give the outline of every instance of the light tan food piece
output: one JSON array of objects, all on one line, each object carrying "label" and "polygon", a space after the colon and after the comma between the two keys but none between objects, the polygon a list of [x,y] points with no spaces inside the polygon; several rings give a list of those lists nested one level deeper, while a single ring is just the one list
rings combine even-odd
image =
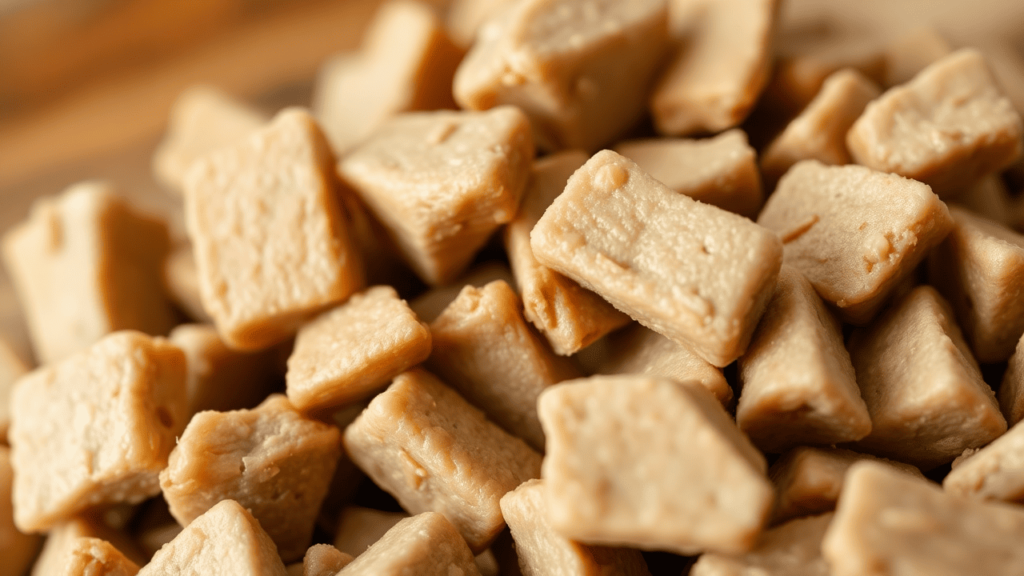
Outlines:
[{"label": "light tan food piece", "polygon": [[24,574],[38,551],[42,540],[38,536],[21,533],[14,524],[14,518],[12,494],[14,475],[10,460],[10,449],[0,444],[0,574],[10,574],[16,576]]},{"label": "light tan food piece", "polygon": [[62,575],[67,576],[135,576],[140,570],[139,566],[129,559],[110,543],[97,538],[80,537],[76,539],[69,550]]},{"label": "light tan food piece", "polygon": [[846,146],[846,135],[852,125],[863,112],[867,104],[882,93],[876,84],[854,69],[842,69],[829,76],[824,82],[820,91],[808,105],[767,148],[761,162],[761,167],[767,181],[775,183],[795,164],[802,160],[813,159],[828,165],[842,165],[850,163],[851,159]]},{"label": "light tan food piece", "polygon": [[626,576],[649,576],[647,565],[639,551],[630,549],[599,546],[590,546],[569,540],[553,530],[547,520],[547,509],[543,481],[535,479],[526,482],[501,498],[502,513],[511,531],[523,576],[597,576],[607,574],[614,574]]},{"label": "light tan food piece", "polygon": [[399,375],[388,389],[374,398],[360,417],[345,430],[344,438],[345,448],[352,460],[380,487],[395,497],[404,509],[414,514],[430,511],[441,512],[451,521],[476,553],[485,550],[504,526],[499,504],[500,497],[526,480],[540,476],[541,457],[523,441],[508,434],[486,419],[483,414],[428,372],[417,369]]},{"label": "light tan food piece", "polygon": [[77,517],[73,519],[56,525],[48,532],[45,544],[31,571],[31,576],[63,576],[77,542],[83,539],[96,539],[106,542],[129,561],[137,566],[145,563],[148,558],[135,544],[126,532],[113,529],[95,518]]},{"label": "light tan food piece", "polygon": [[108,335],[87,350],[60,362],[39,369],[20,379],[14,388],[11,405],[12,420],[9,435],[15,472],[14,495],[15,521],[21,531],[40,532],[95,505],[125,502],[135,504],[160,492],[157,475],[165,466],[175,439],[187,422],[185,357],[181,351],[167,341],[129,330]]},{"label": "light tan food piece", "polygon": [[162,221],[139,213],[118,196],[110,185],[99,182],[85,182],[71,186],[59,195],[35,201],[27,220],[8,231],[3,238],[3,259],[14,285],[26,319],[35,354],[41,363],[51,363],[85,349],[105,335],[118,330],[134,329],[153,334],[165,334],[175,323],[173,311],[163,292],[160,267],[169,245],[167,229]]},{"label": "light tan food piece", "polygon": [[704,553],[690,571],[690,576],[830,576],[831,572],[821,553],[821,541],[832,518],[832,513],[813,517],[794,520],[766,531],[753,549],[742,556],[732,556],[714,553]]},{"label": "light tan food piece", "polygon": [[956,460],[952,470],[943,481],[943,487],[947,493],[962,496],[974,497],[986,500],[997,500],[1018,503],[1024,500],[1024,426],[1016,423],[1007,433],[996,439],[990,444],[963,459]]},{"label": "light tan food piece", "polygon": [[688,554],[705,549],[737,554],[753,547],[770,511],[774,492],[765,476],[766,464],[763,456],[739,430],[718,401],[707,391],[693,386],[681,386],[668,379],[640,376],[599,376],[557,385],[540,394],[538,409],[548,443],[542,471],[546,491],[547,519],[553,529],[564,537],[591,544],[618,545]]},{"label": "light tan food piece", "polygon": [[639,121],[643,115],[647,94],[668,46],[666,1],[662,0],[524,0],[497,14],[482,27],[472,48],[456,72],[453,88],[456,100],[464,108],[479,110],[505,104],[520,106],[530,118],[537,147],[551,151],[573,148],[593,150],[612,141]]},{"label": "light tan food piece", "polygon": [[0,444],[6,443],[10,417],[10,399],[14,384],[19,378],[28,372],[28,368],[24,363],[15,353],[7,341],[0,339]]},{"label": "light tan food piece", "polygon": [[1012,426],[1024,419],[1024,335],[1018,342],[1014,353],[1010,359],[998,392],[998,399],[1001,410],[1009,425]]},{"label": "light tan food piece", "polygon": [[338,172],[354,189],[376,218],[385,226],[409,265],[423,280],[432,285],[444,285],[458,277],[497,227],[513,218],[525,185],[534,153],[528,119],[518,108],[503,106],[487,112],[438,112],[401,114],[387,122],[370,138],[338,164]]},{"label": "light tan food piece", "polygon": [[676,54],[663,70],[650,102],[650,108],[658,133],[676,136],[704,133],[715,133],[738,125],[746,118],[768,80],[771,62],[771,44],[776,24],[779,1],[775,0],[674,0],[674,10],[693,14],[687,22],[674,22],[673,31],[678,46]]},{"label": "light tan food piece", "polygon": [[285,567],[277,553],[274,543],[251,513],[233,500],[223,500],[192,522],[172,541],[155,554],[151,562],[142,568],[138,576],[187,576],[203,574],[230,574],[240,576],[288,576]]},{"label": "light tan food piece", "polygon": [[852,334],[848,346],[862,395],[870,413],[873,427],[871,433],[855,445],[861,450],[913,464],[925,470],[950,462],[966,449],[984,445],[1006,432],[1007,426],[991,389],[984,381],[948,305],[932,286],[919,286],[892,306],[870,326]]},{"label": "light tan food piece", "polygon": [[945,494],[934,484],[902,474],[878,463],[862,462],[850,469],[837,511],[823,541],[822,552],[835,576],[917,575],[948,576],[968,574],[1009,575],[1018,573],[1024,556],[1019,543],[1024,527],[1024,513],[1017,507],[958,498]]},{"label": "light tan food piece", "polygon": [[193,417],[170,456],[168,466],[160,475],[160,484],[171,513],[184,527],[222,500],[234,500],[251,512],[277,546],[282,560],[290,561],[301,557],[309,545],[316,517],[341,453],[340,432],[336,427],[303,417],[282,395],[272,395],[255,409],[226,412],[202,412]]},{"label": "light tan food piece", "polygon": [[579,151],[565,151],[548,156],[533,163],[530,182],[517,215],[505,228],[505,247],[518,289],[523,298],[523,314],[544,336],[554,352],[561,355],[571,355],[586,347],[604,335],[628,322],[629,318],[599,296],[583,288],[575,282],[539,263],[534,256],[530,243],[530,233],[547,208],[563,190],[571,174],[586,162],[587,156]]},{"label": "light tan food piece", "polygon": [[545,388],[561,381],[581,377],[580,372],[569,359],[556,356],[544,341],[528,325],[521,312],[522,303],[508,284],[500,280],[488,284],[480,289],[470,286],[465,287],[456,299],[430,326],[434,344],[427,366],[456,389],[460,395],[482,410],[493,422],[522,439],[539,451],[544,450],[544,436],[536,411],[537,397]]},{"label": "light tan food piece", "polygon": [[850,357],[845,347],[840,323],[832,316],[807,280],[794,267],[783,265],[773,296],[746,352],[738,361],[738,372],[742,387],[736,414],[737,424],[759,448],[767,452],[778,453],[795,446],[807,444],[826,445],[862,439],[871,431],[871,420],[859,390]]},{"label": "light tan food piece", "polygon": [[782,246],[775,234],[742,217],[696,201],[666,187],[623,156],[608,150],[597,153],[570,178],[565,190],[539,220],[531,235],[531,246],[538,261],[594,291],[644,325],[676,341],[688,345],[703,358],[717,366],[726,366],[743,353],[774,286],[782,258]]},{"label": "light tan food piece", "polygon": [[320,72],[314,94],[314,110],[335,153],[341,157],[373,133],[385,121],[399,112],[456,108],[451,89],[453,77],[463,53],[448,36],[434,10],[424,3],[405,0],[390,0],[381,5],[365,33],[360,53],[339,55],[327,63]]},{"label": "light tan food piece", "polygon": [[860,166],[826,166],[814,160],[798,162],[782,179],[759,216],[758,223],[778,233],[785,246],[785,262],[800,270],[824,300],[836,306],[841,320],[859,325],[868,323],[884,304],[894,289],[947,234],[954,224],[944,203],[925,185],[896,175],[880,173]]},{"label": "light tan food piece", "polygon": [[750,218],[755,217],[764,199],[755,151],[749,144],[745,133],[739,129],[733,129],[711,138],[696,140],[673,138],[650,139],[621,142],[613,150],[634,161],[645,172],[675,191],[700,201]]},{"label": "light tan food piece", "polygon": [[400,521],[410,516],[403,512],[388,512],[356,506],[347,506],[340,514],[333,544],[335,548],[354,557],[358,557]]},{"label": "light tan food piece", "polygon": [[169,298],[187,315],[195,321],[206,323],[213,323],[212,319],[202,306],[197,270],[191,244],[184,244],[171,250],[164,261],[163,270],[163,283]]},{"label": "light tan food piece", "polygon": [[932,27],[925,25],[909,31],[888,44],[883,50],[886,64],[883,84],[888,88],[909,82],[920,72],[928,66],[953,52],[953,47],[945,37]]},{"label": "light tan food piece", "polygon": [[450,35],[457,45],[469,48],[473,44],[479,30],[488,20],[513,4],[516,0],[453,0],[448,7],[446,26]]},{"label": "light tan food piece", "polygon": [[270,124],[239,143],[217,151],[196,162],[186,178],[185,204],[187,229],[193,245],[204,310],[212,316],[226,344],[240,350],[264,349],[289,337],[306,318],[323,307],[342,300],[360,288],[363,276],[361,264],[349,237],[348,228],[331,171],[334,158],[311,115],[300,109],[285,109]]},{"label": "light tan food piece", "polygon": [[191,87],[180,94],[172,107],[165,137],[154,153],[152,161],[153,175],[169,192],[183,193],[186,173],[195,161],[210,153],[242,140],[263,126],[269,120],[265,115],[215,88],[201,85]]},{"label": "light tan food piece", "polygon": [[301,328],[296,339],[294,350],[288,360],[287,387],[288,398],[298,410],[309,413],[335,409],[364,398],[387,385],[395,376],[427,359],[431,350],[431,330],[415,314],[390,286],[377,286],[355,295],[344,304],[324,313]]},{"label": "light tan food piece", "polygon": [[928,184],[939,196],[952,196],[987,174],[1001,170],[1016,160],[1024,149],[1021,118],[1008,99],[1003,96],[980,53],[972,48],[955,52],[927,67],[908,83],[891,89],[869,105],[850,130],[847,137],[849,151],[857,163],[882,171],[896,173]]},{"label": "light tan food piece", "polygon": [[472,268],[448,285],[431,288],[415,298],[409,303],[410,307],[422,321],[429,323],[436,319],[459,294],[465,286],[481,287],[493,281],[503,280],[511,284],[515,282],[509,266],[502,262],[494,261],[487,261]]},{"label": "light tan food piece", "polygon": [[337,576],[403,576],[409,574],[447,576],[458,574],[469,576],[480,576],[472,553],[455,527],[441,514],[434,512],[425,512],[416,516],[400,521],[377,542],[340,572]]},{"label": "light tan food piece", "polygon": [[308,549],[301,564],[302,569],[296,573],[305,576],[334,576],[354,560],[352,556],[338,550],[329,544],[315,544]]}]

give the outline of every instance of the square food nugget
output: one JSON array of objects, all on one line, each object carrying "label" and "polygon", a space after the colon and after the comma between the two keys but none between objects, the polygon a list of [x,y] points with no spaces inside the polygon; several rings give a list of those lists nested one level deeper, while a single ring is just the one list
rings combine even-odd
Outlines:
[{"label": "square food nugget", "polygon": [[849,131],[847,141],[850,153],[857,163],[880,171],[898,174],[927,184],[939,195],[945,197],[957,194],[982,177],[1007,167],[1019,157],[1024,149],[1022,120],[1010,101],[1002,94],[980,52],[964,48],[930,65],[906,84],[891,89],[869,105]]},{"label": "square food nugget", "polygon": [[400,521],[364,553],[359,556],[341,572],[338,576],[404,576],[413,574],[425,576],[481,576],[472,553],[458,531],[444,515],[434,512],[426,512]]},{"label": "square food nugget", "polygon": [[377,219],[385,226],[409,265],[425,281],[434,286],[449,283],[460,275],[494,230],[514,217],[527,181],[534,151],[528,119],[517,107],[503,106],[487,112],[438,112],[401,114],[387,122],[369,139],[338,163],[338,172],[354,189]]},{"label": "square food nugget", "polygon": [[744,555],[734,556],[712,553],[702,554],[690,572],[690,576],[830,576],[828,566],[821,552],[821,543],[827,528],[832,519],[832,513],[794,520],[766,531],[754,549]]},{"label": "square food nugget", "polygon": [[505,432],[430,373],[418,369],[399,375],[388,389],[373,399],[367,409],[344,431],[344,445],[349,456],[376,484],[396,498],[404,509],[414,514],[430,511],[440,512],[451,521],[476,553],[486,549],[505,525],[499,505],[500,498],[526,480],[540,476],[541,457],[523,441]]},{"label": "square food nugget", "polygon": [[623,156],[608,150],[597,153],[570,178],[564,191],[548,209],[531,232],[531,245],[538,261],[594,291],[645,326],[693,349],[697,354],[716,366],[726,366],[742,354],[774,288],[782,259],[782,244],[774,233],[745,218],[699,202],[666,187]]},{"label": "square food nugget", "polygon": [[773,491],[765,475],[766,460],[736,426],[719,402],[707,391],[660,378],[639,376],[602,376],[560,384],[543,392],[537,404],[547,440],[547,452],[542,469],[550,525],[560,535],[589,544],[617,545],[687,554],[705,550],[735,553],[747,552],[755,543],[772,507]]},{"label": "square food nugget", "polygon": [[12,448],[12,463],[15,471],[14,500],[16,525],[25,532],[40,532],[93,506],[111,503],[136,503],[159,493],[158,473],[166,466],[169,453],[187,421],[185,357],[181,350],[162,338],[151,338],[138,332],[124,331],[109,335],[85,351],[26,375],[16,384],[12,398],[12,419],[9,437]]},{"label": "square food nugget", "polygon": [[6,233],[3,238],[3,259],[20,301],[36,356],[41,363],[54,362],[85,349],[110,332],[131,329],[157,335],[166,333],[175,323],[174,311],[163,293],[161,266],[169,247],[167,228],[162,221],[137,212],[106,183],[86,182],[71,186],[58,196],[37,200],[33,205],[29,218]]},{"label": "square food nugget", "polygon": [[363,276],[361,263],[349,237],[348,224],[341,205],[332,169],[333,157],[313,118],[305,111],[293,108],[281,111],[269,125],[235,145],[216,151],[194,164],[186,179],[185,205],[187,226],[194,250],[203,308],[212,316],[225,343],[239,350],[261,350],[288,338],[307,317],[326,306],[344,299],[361,287]]},{"label": "square food nugget", "polygon": [[96,538],[83,537],[75,540],[70,549],[61,574],[65,576],[135,576],[140,570],[139,566],[129,559],[110,543],[104,540]]},{"label": "square food nugget", "polygon": [[344,304],[324,313],[301,328],[296,339],[294,349],[288,360],[287,387],[288,398],[297,409],[306,412],[319,412],[340,407],[362,399],[388,384],[394,377],[427,359],[431,350],[431,335],[429,327],[418,319],[415,314],[390,286],[377,286],[355,295]]},{"label": "square food nugget", "polygon": [[842,320],[859,325],[869,323],[893,290],[952,229],[953,221],[946,206],[926,185],[897,175],[880,173],[860,166],[826,166],[815,160],[798,162],[780,181],[758,218],[758,223],[778,233],[785,247],[785,262],[801,271],[824,300],[836,306]]}]

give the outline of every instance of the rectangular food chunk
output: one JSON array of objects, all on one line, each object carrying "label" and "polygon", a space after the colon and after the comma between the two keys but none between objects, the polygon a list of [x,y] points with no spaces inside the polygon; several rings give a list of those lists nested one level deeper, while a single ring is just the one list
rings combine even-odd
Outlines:
[{"label": "rectangular food chunk", "polygon": [[140,570],[139,566],[133,562],[107,541],[96,538],[82,537],[75,540],[68,552],[62,576],[135,576]]},{"label": "rectangular food chunk", "polygon": [[782,246],[775,234],[740,216],[703,204],[670,189],[641,170],[635,163],[610,150],[597,153],[571,177],[565,189],[537,223],[531,235],[531,246],[539,262],[565,275],[597,293],[647,327],[687,346],[715,366],[725,366],[743,353],[774,286],[782,258]]},{"label": "rectangular food chunk", "polygon": [[15,526],[12,495],[14,479],[14,473],[11,464],[10,449],[0,444],[0,573],[16,575],[25,574],[27,568],[33,561],[42,541],[39,536],[23,533]]},{"label": "rectangular food chunk", "polygon": [[416,516],[400,521],[377,542],[340,572],[337,576],[404,576],[408,574],[427,576],[450,576],[457,574],[468,576],[480,576],[472,553],[459,532],[444,515],[434,512],[425,512]]},{"label": "rectangular food chunk", "polygon": [[980,450],[965,452],[964,456],[954,461],[952,470],[943,480],[943,487],[948,494],[1015,503],[1024,502],[1024,426],[1016,423],[1008,432]]},{"label": "rectangular food chunk", "polygon": [[756,547],[746,554],[735,556],[712,553],[702,554],[690,572],[690,576],[737,576],[741,575],[760,576],[830,576],[831,572],[821,552],[821,543],[826,530],[832,519],[832,513],[794,520],[766,531],[762,536]]},{"label": "rectangular food chunk", "polygon": [[10,417],[10,409],[11,395],[15,382],[22,376],[28,372],[28,368],[12,349],[7,341],[0,339],[0,443],[6,443]]}]

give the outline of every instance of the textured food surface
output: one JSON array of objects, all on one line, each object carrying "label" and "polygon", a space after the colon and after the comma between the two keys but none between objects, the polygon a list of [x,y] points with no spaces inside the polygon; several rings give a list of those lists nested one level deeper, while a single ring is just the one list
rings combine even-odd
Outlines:
[{"label": "textured food surface", "polygon": [[824,514],[819,516],[793,520],[766,531],[761,537],[756,547],[746,554],[736,556],[708,553],[701,556],[690,572],[690,576],[830,576],[829,567],[821,553],[821,543],[833,514]]},{"label": "textured food surface", "polygon": [[425,512],[416,516],[400,521],[378,541],[340,572],[338,576],[404,576],[414,574],[426,576],[480,576],[472,553],[457,529],[441,514],[434,512]]},{"label": "textured food surface", "polygon": [[135,576],[139,571],[139,566],[126,557],[112,545],[108,542],[97,538],[82,537],[75,540],[65,560],[63,576]]}]

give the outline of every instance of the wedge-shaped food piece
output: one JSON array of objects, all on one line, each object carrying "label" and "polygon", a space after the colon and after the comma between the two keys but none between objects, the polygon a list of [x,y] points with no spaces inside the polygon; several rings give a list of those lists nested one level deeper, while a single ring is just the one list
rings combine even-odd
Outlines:
[{"label": "wedge-shaped food piece", "polygon": [[12,495],[14,475],[10,460],[10,449],[5,446],[0,445],[0,573],[16,575],[24,574],[27,568],[33,561],[41,543],[41,538],[35,535],[25,534],[19,531],[14,522],[13,502]]},{"label": "wedge-shaped food piece", "polygon": [[385,226],[408,263],[421,278],[432,285],[442,285],[452,281],[463,271],[494,230],[514,217],[527,179],[534,152],[528,119],[518,108],[503,106],[487,112],[441,112],[401,114],[386,123],[368,140],[339,163],[338,172],[355,190],[376,218]]},{"label": "wedge-shaped food piece", "polygon": [[213,323],[212,319],[202,306],[201,296],[194,255],[191,244],[186,243],[172,249],[167,256],[163,265],[163,276],[164,286],[169,298],[187,315],[194,320],[207,323]]},{"label": "wedge-shaped food piece", "polygon": [[404,509],[414,514],[430,511],[440,512],[450,520],[476,553],[485,550],[504,526],[499,503],[501,497],[524,481],[539,476],[541,457],[523,441],[506,433],[453,391],[428,372],[417,369],[400,375],[386,391],[375,397],[366,410],[344,432],[345,449],[352,459],[376,484],[395,497]]},{"label": "wedge-shaped food piece", "polygon": [[698,387],[682,386],[670,380],[643,376],[599,376],[554,386],[541,394],[537,405],[548,443],[542,471],[547,497],[547,518],[554,530],[565,537],[592,544],[620,545],[688,554],[705,550],[739,553],[752,548],[770,512],[773,494],[765,473],[767,463],[710,393]]},{"label": "wedge-shaped food piece", "polygon": [[111,528],[104,522],[96,518],[85,516],[80,516],[56,525],[49,530],[42,550],[32,569],[31,576],[62,576],[77,542],[83,539],[97,539],[107,543],[135,565],[145,564],[148,557],[135,543],[130,535],[124,531]]},{"label": "wedge-shaped food piece", "polygon": [[848,133],[847,142],[851,155],[858,163],[881,171],[895,173],[926,183],[940,196],[952,196],[987,174],[1001,170],[1016,160],[1024,149],[1022,120],[1010,101],[1003,96],[980,52],[964,48],[930,65],[906,84],[893,88],[870,104]]},{"label": "wedge-shaped food piece", "polygon": [[822,552],[835,576],[865,576],[907,574],[938,576],[969,574],[1000,576],[1018,573],[1024,558],[1019,542],[1024,529],[1024,511],[1004,504],[985,503],[954,497],[944,493],[935,485],[927,481],[913,478],[876,463],[862,461],[851,468],[835,515],[822,543]]},{"label": "wedge-shaped food piece", "polygon": [[599,296],[583,288],[575,282],[539,263],[534,256],[530,241],[530,233],[547,208],[564,189],[569,177],[586,162],[588,156],[578,151],[567,151],[551,155],[535,162],[532,170],[531,179],[518,214],[505,228],[505,247],[523,303],[524,315],[545,337],[553,350],[559,355],[571,355],[586,347],[604,335],[628,322],[629,318]]},{"label": "wedge-shaped food piece", "polygon": [[862,450],[916,465],[925,470],[950,462],[966,449],[981,447],[1006,432],[1007,426],[991,389],[984,381],[948,305],[931,286],[919,286],[897,302],[870,326],[854,333],[849,342],[849,348],[858,383],[872,420],[872,432],[856,445]]},{"label": "wedge-shaped food piece", "polygon": [[82,537],[75,540],[68,552],[62,574],[66,576],[135,576],[140,570],[139,566],[130,560],[109,542],[96,538]]},{"label": "wedge-shaped food piece", "polygon": [[[302,570],[296,572],[304,576],[334,576],[354,560],[352,556],[340,551],[330,544],[315,544],[308,549],[301,564]],[[288,571],[291,573],[291,566]]]},{"label": "wedge-shaped food piece", "polygon": [[478,289],[467,285],[456,299],[429,327],[435,343],[427,365],[465,398],[485,412],[489,418],[509,432],[523,439],[535,449],[544,450],[544,436],[536,411],[537,397],[545,388],[561,381],[581,377],[579,371],[569,359],[556,356],[542,339],[532,330],[523,317],[519,298],[508,284],[499,280]]},{"label": "wedge-shaped food piece", "polygon": [[771,44],[777,20],[778,0],[673,0],[678,6],[674,10],[691,14],[689,20],[674,23],[674,34],[678,43],[677,53],[663,71],[651,99],[650,106],[656,129],[663,135],[683,135],[721,131],[738,125],[746,118],[768,80],[772,55]]},{"label": "wedge-shaped food piece", "polygon": [[526,576],[568,575],[577,576],[596,576],[606,574],[620,574],[624,576],[648,576],[650,572],[640,552],[633,549],[592,546],[572,541],[555,532],[548,522],[544,485],[541,480],[529,480],[501,498],[502,513],[511,531],[522,574]]},{"label": "wedge-shaped food piece", "polygon": [[529,115],[538,147],[548,150],[574,148],[592,150],[610,142],[642,118],[648,92],[668,44],[666,3],[662,0],[525,0],[498,14],[482,28],[474,45],[457,71],[453,87],[456,100],[464,108],[479,110],[503,104],[519,105]]},{"label": "wedge-shaped food piece", "polygon": [[871,431],[871,420],[859,390],[850,357],[844,345],[840,324],[827,309],[810,284],[797,269],[784,264],[773,296],[745,354],[739,360],[739,376],[742,387],[736,417],[739,428],[749,435],[753,443],[766,452],[778,453],[794,446],[806,444],[826,445],[862,439]]},{"label": "wedge-shaped food piece", "polygon": [[785,262],[800,270],[824,300],[836,306],[842,320],[856,324],[865,325],[884,304],[894,287],[916,267],[932,247],[938,244],[954,226],[946,206],[926,185],[895,175],[882,173],[859,166],[826,166],[814,160],[798,162],[783,178],[758,218],[758,223],[778,232],[785,246]]},{"label": "wedge-shaped food piece", "polygon": [[699,202],[666,187],[623,156],[608,150],[597,153],[570,178],[565,190],[542,216],[531,234],[531,246],[539,262],[567,276],[600,295],[644,325],[687,346],[714,365],[725,366],[742,354],[773,290],[782,258],[782,246],[775,234],[742,217]]},{"label": "wedge-shaped food piece", "polygon": [[198,574],[231,574],[241,576],[286,576],[287,572],[278,554],[274,543],[261,526],[260,522],[243,507],[233,500],[224,500],[194,520],[173,540],[158,551],[150,562],[139,572],[139,576],[188,576]]},{"label": "wedge-shaped food piece", "polygon": [[953,48],[947,39],[940,33],[932,27],[926,25],[911,30],[889,43],[883,50],[885,62],[884,86],[891,87],[903,84],[910,81],[925,68],[953,52]]},{"label": "wedge-shaped food piece", "polygon": [[377,542],[340,572],[338,576],[402,576],[409,574],[428,576],[450,576],[454,574],[462,574],[466,576],[480,576],[472,553],[457,529],[444,515],[434,512],[425,512],[416,516],[400,521]]},{"label": "wedge-shaped food piece", "polygon": [[515,2],[515,0],[453,0],[448,9],[446,27],[451,37],[459,46],[468,47],[472,45],[480,28],[490,19]]},{"label": "wedge-shaped food piece", "polygon": [[954,462],[953,468],[943,481],[943,486],[946,492],[957,495],[975,497],[986,500],[995,500],[1018,503],[1024,500],[1024,426],[1016,424],[1008,432],[978,451]]},{"label": "wedge-shaped food piece", "polygon": [[755,150],[749,145],[746,134],[742,130],[734,129],[709,139],[695,140],[675,138],[649,139],[621,142],[613,150],[637,163],[640,168],[673,190],[705,203],[748,217],[754,217],[762,205],[763,195]]},{"label": "wedge-shaped food piece", "polygon": [[28,368],[12,349],[7,341],[0,339],[0,443],[6,443],[8,429],[10,421],[10,397],[14,385],[19,378],[28,372]]},{"label": "wedge-shaped food piece", "polygon": [[335,152],[342,156],[367,137],[387,119],[399,112],[456,108],[451,89],[456,68],[461,60],[462,52],[447,35],[441,22],[429,5],[409,0],[392,0],[382,4],[366,32],[359,54],[344,54],[329,62],[321,72],[314,96],[314,109]]},{"label": "wedge-shaped food piece", "polygon": [[427,325],[419,321],[415,314],[390,286],[377,286],[353,296],[345,304],[324,313],[300,329],[293,351],[288,361],[287,386],[288,398],[297,409],[306,412],[320,412],[341,407],[364,398],[388,384],[394,377],[425,360],[431,353],[431,332]]},{"label": "wedge-shaped food piece", "polygon": [[1018,341],[1015,353],[1011,356],[998,393],[998,399],[1001,410],[1009,424],[1014,425],[1024,419],[1024,336]]},{"label": "wedge-shaped food piece", "polygon": [[422,321],[429,323],[436,319],[461,292],[465,286],[481,287],[493,281],[503,280],[509,283],[515,283],[511,270],[508,265],[502,262],[494,261],[487,261],[472,268],[451,283],[429,289],[414,299],[409,303],[411,308]]},{"label": "wedge-shaped food piece", "polygon": [[832,513],[794,520],[766,531],[753,549],[746,554],[735,556],[712,553],[703,554],[690,571],[691,576],[830,576],[829,567],[821,553],[821,542],[832,517]]},{"label": "wedge-shaped food piece", "polygon": [[363,277],[361,264],[349,237],[348,227],[333,179],[331,152],[311,115],[300,109],[285,109],[269,125],[235,145],[216,151],[194,164],[186,179],[185,205],[187,226],[194,250],[203,308],[212,316],[223,339],[234,348],[248,350],[264,349],[289,337],[308,316],[327,305],[344,299],[360,287]]},{"label": "wedge-shaped food piece", "polygon": [[317,515],[341,453],[340,432],[336,427],[303,417],[283,396],[273,395],[255,409],[226,412],[202,412],[193,417],[170,456],[168,466],[160,475],[160,484],[171,513],[184,527],[223,500],[234,500],[250,511],[263,526],[277,547],[282,559],[289,561],[300,558],[309,545]]},{"label": "wedge-shaped food piece", "polygon": [[164,222],[137,212],[115,193],[110,184],[86,182],[72,186],[57,196],[36,201],[27,220],[15,226],[3,238],[3,257],[24,312],[35,354],[41,363],[52,363],[85,349],[105,335],[118,330],[134,329],[153,334],[165,334],[175,323],[173,311],[163,292],[160,266],[170,246]]},{"label": "wedge-shaped food piece", "polygon": [[340,514],[333,543],[335,548],[354,557],[358,556],[364,552],[400,521],[410,516],[406,513],[400,512],[389,512],[371,509],[358,506],[348,506]]}]

